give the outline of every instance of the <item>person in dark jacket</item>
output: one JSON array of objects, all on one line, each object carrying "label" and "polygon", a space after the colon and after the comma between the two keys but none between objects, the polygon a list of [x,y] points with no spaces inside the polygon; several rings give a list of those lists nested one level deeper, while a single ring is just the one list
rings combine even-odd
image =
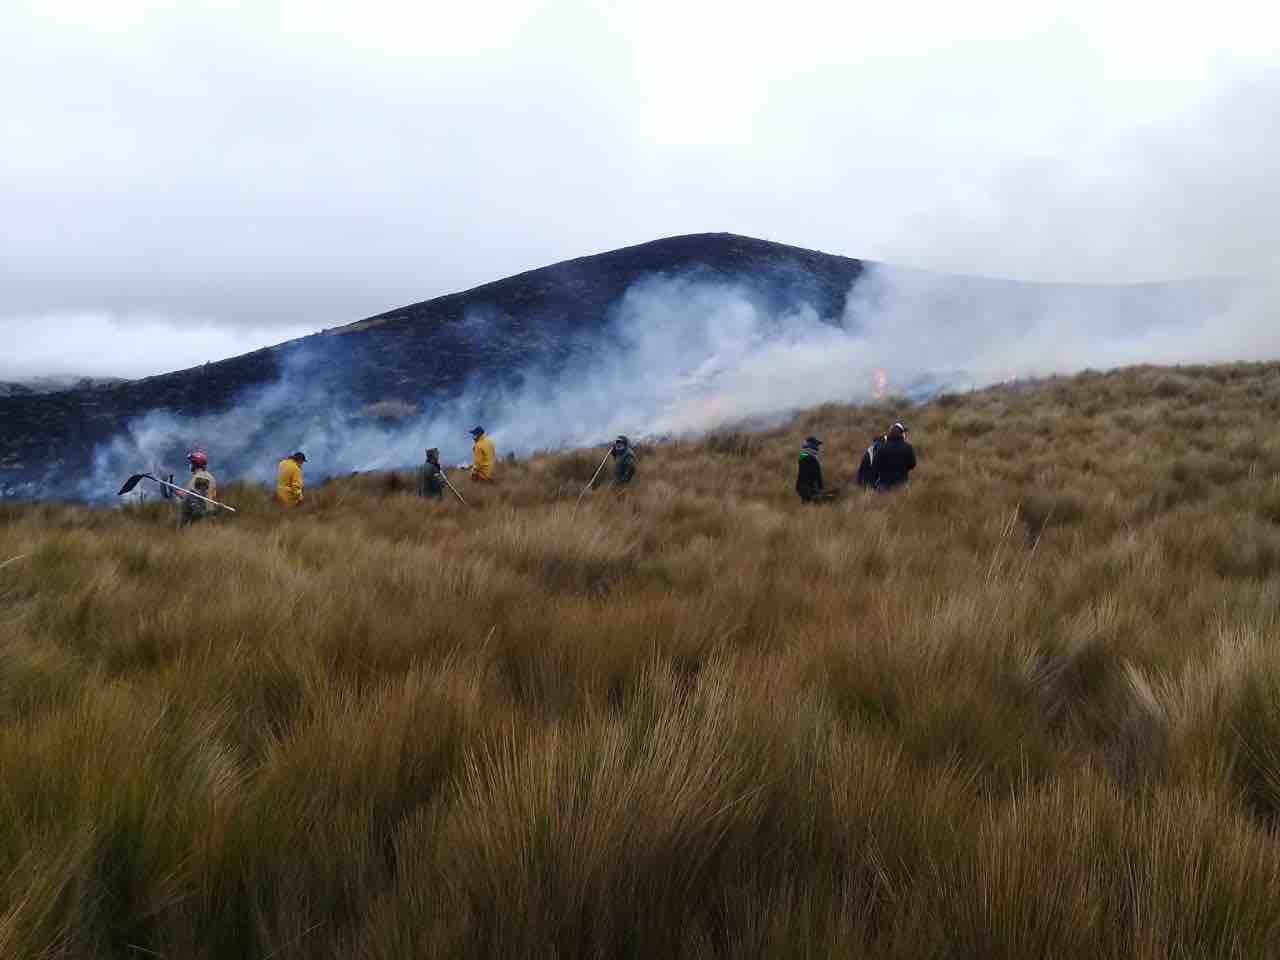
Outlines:
[{"label": "person in dark jacket", "polygon": [[418,472],[417,485],[417,496],[442,499],[445,486],[442,470],[439,460],[439,452],[437,448],[430,448],[425,451],[425,462]]},{"label": "person in dark jacket", "polygon": [[823,442],[815,437],[809,436],[805,441],[799,454],[796,490],[803,503],[818,502],[827,496],[823,482],[819,450]]},{"label": "person in dark jacket", "polygon": [[877,491],[886,492],[905,487],[909,480],[909,474],[918,465],[913,447],[907,439],[907,428],[901,422],[897,422],[889,429],[884,443],[876,454],[874,461],[874,487]]},{"label": "person in dark jacket", "polygon": [[873,488],[875,484],[875,459],[886,440],[884,434],[873,438],[870,444],[864,452],[858,470],[855,481],[858,486],[868,488]]},{"label": "person in dark jacket", "polygon": [[614,442],[610,455],[614,459],[612,484],[613,488],[621,488],[629,484],[634,477],[636,456],[626,436],[619,436]]}]

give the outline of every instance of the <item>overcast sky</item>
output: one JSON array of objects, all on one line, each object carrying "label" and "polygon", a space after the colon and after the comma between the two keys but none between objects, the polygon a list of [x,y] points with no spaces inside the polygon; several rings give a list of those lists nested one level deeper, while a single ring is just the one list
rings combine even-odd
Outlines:
[{"label": "overcast sky", "polygon": [[674,234],[725,230],[855,256],[944,270],[1042,279],[1110,282],[1275,271],[1280,230],[1280,18],[1260,2],[903,3],[586,0],[204,2],[200,0],[7,0],[0,8],[0,208],[4,230],[0,261],[0,379],[59,372],[135,376],[207,361],[559,260]]}]

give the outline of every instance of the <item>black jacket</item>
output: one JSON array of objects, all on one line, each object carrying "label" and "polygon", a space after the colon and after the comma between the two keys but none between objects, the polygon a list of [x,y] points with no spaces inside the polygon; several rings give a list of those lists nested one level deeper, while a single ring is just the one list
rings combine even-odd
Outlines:
[{"label": "black jacket", "polygon": [[913,446],[904,439],[889,438],[876,452],[873,467],[875,488],[879,490],[893,489],[907,483],[910,471],[916,467],[917,462]]},{"label": "black jacket", "polygon": [[882,437],[875,440],[864,453],[860,463],[856,477],[857,485],[865,487],[875,487],[875,460],[886,439]]},{"label": "black jacket", "polygon": [[620,452],[615,449],[611,455],[614,459],[612,486],[617,487],[625,486],[633,479],[635,472],[635,462],[636,458],[634,452],[629,448]]},{"label": "black jacket", "polygon": [[418,472],[417,495],[427,497],[442,498],[445,486],[441,467],[438,462],[426,461]]},{"label": "black jacket", "polygon": [[820,460],[816,454],[808,450],[802,450],[799,457],[796,490],[802,500],[806,502],[813,500],[824,491]]}]

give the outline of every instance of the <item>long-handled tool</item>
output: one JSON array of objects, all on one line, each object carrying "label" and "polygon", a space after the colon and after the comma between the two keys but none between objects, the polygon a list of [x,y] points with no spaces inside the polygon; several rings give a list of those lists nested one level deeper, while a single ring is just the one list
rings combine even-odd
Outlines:
[{"label": "long-handled tool", "polygon": [[469,505],[448,479],[446,472],[442,468],[440,475],[450,490],[464,506]]},{"label": "long-handled tool", "polygon": [[131,476],[119,490],[118,495],[124,495],[130,492],[142,479],[149,479],[163,487],[171,489],[183,497],[192,497],[222,508],[231,512],[237,512],[235,508],[225,504],[201,495],[180,486],[159,479],[148,473],[139,473]]},{"label": "long-handled tool", "polygon": [[591,479],[580,494],[575,504],[574,513],[586,494],[594,485],[597,479],[604,468],[612,452],[612,443],[596,470]]}]

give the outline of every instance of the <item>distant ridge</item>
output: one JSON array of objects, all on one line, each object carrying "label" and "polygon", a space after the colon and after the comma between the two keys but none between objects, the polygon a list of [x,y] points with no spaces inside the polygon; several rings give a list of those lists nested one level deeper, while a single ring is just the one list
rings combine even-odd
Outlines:
[{"label": "distant ridge", "polygon": [[92,390],[121,384],[126,382],[125,378],[109,377],[89,377],[70,375],[68,376],[45,376],[16,381],[0,381],[0,397],[46,394],[68,390]]}]

